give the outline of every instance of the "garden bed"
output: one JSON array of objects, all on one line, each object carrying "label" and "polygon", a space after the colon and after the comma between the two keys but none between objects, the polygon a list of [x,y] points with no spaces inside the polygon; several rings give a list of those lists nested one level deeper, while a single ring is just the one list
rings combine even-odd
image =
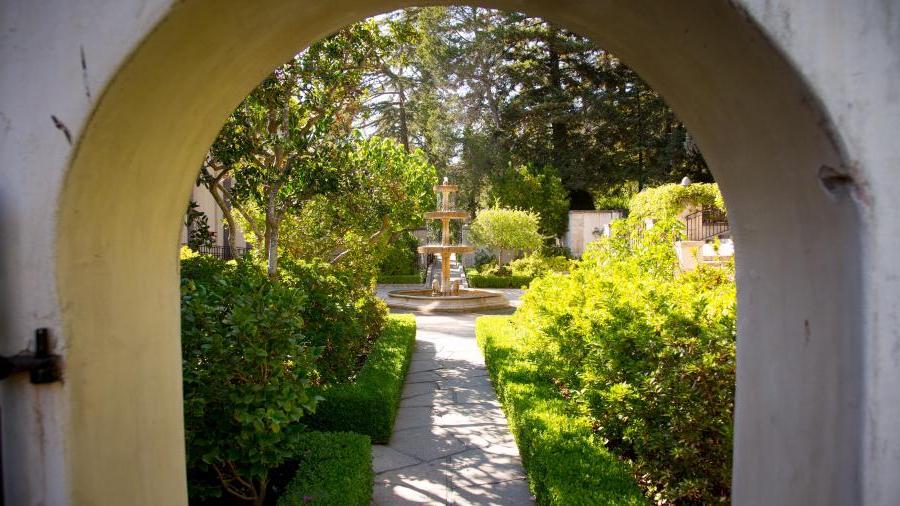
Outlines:
[{"label": "garden bed", "polygon": [[479,274],[475,272],[467,273],[468,285],[472,288],[522,288],[527,287],[533,278],[529,276],[499,276]]},{"label": "garden bed", "polygon": [[490,376],[518,445],[528,477],[530,486],[539,504],[550,505],[590,504],[599,505],[640,505],[647,504],[628,467],[609,452],[593,433],[590,421],[585,417],[575,413],[552,381],[529,356],[532,352],[523,341],[521,333],[506,316],[487,316],[478,318],[476,325],[477,341],[484,354]]},{"label": "garden bed", "polygon": [[390,438],[405,379],[415,345],[416,323],[413,315],[390,315],[380,336],[373,347],[355,382],[323,387],[315,393],[325,398],[318,405],[314,414],[304,417],[303,422],[315,430],[354,432],[369,436],[374,443],[387,443]]},{"label": "garden bed", "polygon": [[291,506],[303,504],[312,504],[326,506],[364,506],[370,504],[374,477],[371,462],[372,455],[370,438],[359,434],[336,432],[308,432],[301,435],[300,448],[295,458],[297,472],[277,501],[277,506]]}]

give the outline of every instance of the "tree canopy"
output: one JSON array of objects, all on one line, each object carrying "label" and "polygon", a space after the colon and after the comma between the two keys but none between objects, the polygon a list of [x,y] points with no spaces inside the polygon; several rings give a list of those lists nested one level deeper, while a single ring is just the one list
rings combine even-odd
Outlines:
[{"label": "tree canopy", "polygon": [[482,210],[477,214],[471,225],[471,236],[473,244],[495,251],[500,266],[504,264],[503,252],[523,251],[531,252],[540,248],[543,242],[543,238],[539,232],[539,218],[536,213],[517,209],[496,207]]}]

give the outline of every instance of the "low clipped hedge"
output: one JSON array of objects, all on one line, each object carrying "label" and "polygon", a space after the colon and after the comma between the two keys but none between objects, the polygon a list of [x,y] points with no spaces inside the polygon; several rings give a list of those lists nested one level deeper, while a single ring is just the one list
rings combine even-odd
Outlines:
[{"label": "low clipped hedge", "polygon": [[502,276],[486,275],[473,273],[467,275],[469,287],[474,288],[521,288],[529,284],[533,278],[529,276]]},{"label": "low clipped hedge", "polygon": [[421,274],[405,274],[401,275],[379,275],[376,281],[380,284],[422,284],[423,280]]},{"label": "low clipped hedge", "polygon": [[476,325],[477,341],[483,352],[491,378],[518,445],[529,480],[529,485],[540,505],[567,505],[580,504],[603,505],[643,505],[647,503],[626,465],[611,454],[593,433],[590,420],[586,417],[573,412],[570,403],[564,399],[549,375],[544,372],[537,361],[530,359],[531,352],[522,338],[522,332],[506,316],[486,316],[478,318]]},{"label": "low clipped hedge", "polygon": [[303,419],[306,424],[315,430],[353,432],[369,436],[374,443],[387,443],[390,438],[405,379],[415,346],[416,323],[414,315],[390,315],[365,364],[354,382],[323,387],[315,393],[325,398],[318,403],[315,413]]},{"label": "low clipped hedge", "polygon": [[308,432],[301,436],[298,450],[295,457],[298,467],[297,473],[280,496],[277,506],[294,506],[304,504],[312,504],[326,506],[368,506],[371,501],[374,476],[371,463],[372,456],[370,437],[352,433]]}]

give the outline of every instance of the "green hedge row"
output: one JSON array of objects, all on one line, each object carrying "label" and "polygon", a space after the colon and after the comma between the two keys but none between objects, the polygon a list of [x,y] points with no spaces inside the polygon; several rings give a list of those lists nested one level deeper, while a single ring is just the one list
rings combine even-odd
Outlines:
[{"label": "green hedge row", "polygon": [[390,438],[406,375],[415,345],[416,323],[413,315],[390,315],[381,334],[369,355],[355,382],[327,386],[316,392],[324,398],[317,406],[315,414],[304,417],[304,423],[315,430],[354,432],[370,436],[374,443],[387,443]]},{"label": "green hedge row", "polygon": [[422,284],[423,280],[421,274],[405,274],[401,275],[379,275],[376,281],[380,284]]},{"label": "green hedge row", "polygon": [[647,503],[626,465],[614,457],[593,433],[590,421],[585,417],[572,412],[572,407],[562,396],[552,380],[530,356],[532,352],[522,338],[522,333],[504,316],[487,316],[478,318],[476,325],[477,340],[484,354],[491,379],[503,406],[520,451],[528,475],[530,487],[540,505],[590,504],[595,505],[643,505]]},{"label": "green hedge row", "polygon": [[521,288],[526,286],[532,281],[533,277],[523,276],[498,276],[478,274],[467,274],[468,283],[470,288]]},{"label": "green hedge row", "polygon": [[310,432],[302,434],[296,458],[299,470],[279,498],[277,506],[292,506],[304,504],[343,506],[367,506],[371,503],[373,479],[371,443],[368,436],[353,433]]}]

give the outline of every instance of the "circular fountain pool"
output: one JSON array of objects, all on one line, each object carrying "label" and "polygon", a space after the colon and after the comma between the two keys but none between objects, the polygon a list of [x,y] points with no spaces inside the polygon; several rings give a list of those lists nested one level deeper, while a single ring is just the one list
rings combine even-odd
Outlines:
[{"label": "circular fountain pool", "polygon": [[481,310],[503,309],[511,306],[508,299],[501,293],[482,290],[468,289],[460,289],[457,295],[433,295],[431,290],[425,289],[417,290],[396,290],[388,293],[387,303],[390,308],[427,312],[473,312]]}]

